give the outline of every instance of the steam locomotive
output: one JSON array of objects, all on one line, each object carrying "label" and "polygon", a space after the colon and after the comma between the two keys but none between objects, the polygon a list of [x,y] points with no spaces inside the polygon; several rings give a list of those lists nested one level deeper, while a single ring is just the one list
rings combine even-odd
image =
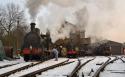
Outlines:
[{"label": "steam locomotive", "polygon": [[76,58],[78,54],[78,51],[74,48],[76,48],[74,44],[71,43],[73,42],[69,42],[67,45],[67,57],[70,58]]},{"label": "steam locomotive", "polygon": [[100,55],[107,56],[111,55],[111,46],[106,43],[102,44],[100,44],[100,45],[95,47],[93,50],[95,55]]},{"label": "steam locomotive", "polygon": [[26,61],[33,60],[44,60],[42,59],[46,57],[43,55],[47,55],[48,54],[49,56],[49,53],[45,54],[45,52],[44,51],[48,49],[49,49],[49,44],[51,43],[51,39],[49,35],[50,34],[44,35],[40,35],[40,31],[37,27],[36,29],[35,26],[37,24],[33,23],[29,24],[31,25],[31,31],[25,35],[24,40],[22,47],[22,53],[24,57],[25,62]]}]

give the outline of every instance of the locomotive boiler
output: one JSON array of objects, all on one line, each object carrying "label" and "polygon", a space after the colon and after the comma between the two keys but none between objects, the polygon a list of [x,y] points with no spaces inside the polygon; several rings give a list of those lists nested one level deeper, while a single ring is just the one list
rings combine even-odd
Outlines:
[{"label": "locomotive boiler", "polygon": [[[44,40],[40,34],[40,29],[36,28],[35,27],[36,24],[34,23],[29,24],[31,25],[31,31],[25,35],[23,44],[22,49],[22,53],[24,57],[25,62],[26,61],[33,60],[41,60],[45,57],[44,54],[44,49],[48,49],[48,46],[45,47],[45,45],[49,45],[49,43],[51,40],[51,38],[50,37],[45,39]],[[49,38],[50,41],[48,41]],[[45,42],[42,41],[43,39],[44,41]]]}]

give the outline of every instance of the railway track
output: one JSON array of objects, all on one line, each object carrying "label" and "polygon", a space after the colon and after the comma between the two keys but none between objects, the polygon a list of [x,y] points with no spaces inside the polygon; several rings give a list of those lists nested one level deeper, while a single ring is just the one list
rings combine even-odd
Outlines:
[{"label": "railway track", "polygon": [[[36,75],[41,73],[42,72],[47,70],[52,69],[59,66],[64,64],[65,65],[64,63],[68,61],[68,59],[65,59],[61,61],[62,62],[52,60],[50,61],[46,61],[42,63],[36,65],[27,69],[23,70],[20,71],[10,75],[7,77],[36,77]],[[67,62],[66,64],[68,64]],[[71,62],[70,61],[70,63],[71,63]]]},{"label": "railway track", "polygon": [[[100,73],[103,73],[108,65],[109,66],[109,65],[112,65],[115,64],[114,62],[116,62],[116,61],[121,61],[122,63],[124,63],[124,60],[123,61],[121,57],[115,57],[114,59],[111,60],[111,58],[109,57],[109,60],[105,62],[96,72],[93,76],[93,77],[101,77]],[[108,71],[117,71],[117,70],[108,70]],[[111,73],[118,73],[118,72],[111,72]],[[109,76],[109,77],[114,77],[114,76]],[[115,67],[113,67],[114,69]],[[125,73],[125,72],[124,73]],[[106,74],[105,74],[106,75]],[[104,77],[105,77],[105,76]],[[106,76],[107,77],[107,76]]]},{"label": "railway track", "polygon": [[122,60],[123,63],[125,63],[124,57],[121,57],[120,60]]},{"label": "railway track", "polygon": [[20,76],[23,77],[36,77],[37,74],[40,74],[45,71],[55,68],[66,64],[63,63],[66,62],[65,60],[64,62],[62,62],[58,64],[47,67],[33,72],[31,72],[27,74]]},{"label": "railway track", "polygon": [[[125,74],[125,68],[122,70],[107,69],[108,66],[108,69],[112,65],[118,62],[122,63],[121,66],[125,66],[124,65],[125,62],[124,57],[119,56],[107,57],[101,56],[103,57],[99,56],[101,57],[95,56],[97,57],[85,57],[77,59],[71,60],[73,59],[66,59],[59,62],[58,61],[54,61],[38,62],[25,62],[23,66],[20,66],[21,63],[4,67],[0,69],[0,77],[89,77],[87,76],[92,77],[106,77],[101,75],[106,72],[110,72],[111,74],[122,73],[120,74]],[[11,68],[15,66],[17,66],[17,68],[6,71],[8,69],[6,68]],[[6,72],[1,73],[2,69],[3,71],[5,70]],[[123,75],[122,77],[124,77]],[[28,64],[25,64],[26,63]]]},{"label": "railway track", "polygon": [[82,67],[89,62],[95,59],[96,58],[93,58],[86,61],[87,62],[82,63],[80,59],[78,66],[77,64],[77,66],[68,77],[78,77],[77,74],[78,76],[78,72],[81,68]]},{"label": "railway track", "polygon": [[100,72],[102,71],[109,62],[110,61],[110,57],[106,62],[102,64],[100,68],[97,70],[93,76],[94,77],[99,77]]},{"label": "railway track", "polygon": [[[62,71],[65,69],[65,66],[67,68],[68,65],[76,64],[76,66],[74,66],[72,68],[74,67],[77,68],[80,63],[80,61],[78,61],[77,59],[73,61],[69,61],[56,66],[56,67],[48,69],[41,72],[39,75],[38,74],[33,76],[33,77],[45,77],[45,73],[50,71],[52,72],[52,71],[55,72],[57,71],[61,73],[58,73],[58,74],[62,74]],[[64,76],[69,77],[68,75],[65,74]],[[56,77],[51,74],[51,77]],[[59,75],[56,75],[58,77]],[[76,61],[77,63],[75,63]],[[61,72],[60,72],[61,69]],[[63,77],[63,74],[62,77]],[[72,70],[72,69],[71,69]],[[66,70],[65,70],[66,71]],[[57,74],[57,73],[56,73]],[[61,75],[60,75],[61,76]],[[29,77],[29,76],[28,77]]]},{"label": "railway track", "polygon": [[[1,70],[9,70],[5,72],[4,72],[0,74],[0,77],[5,77],[10,75],[16,72],[29,68],[41,63],[43,62],[30,62],[28,63],[27,63],[21,67],[19,67],[17,66],[21,66],[19,65],[22,63],[14,65],[6,68],[1,69]],[[15,68],[12,67],[16,67],[18,68],[13,69]],[[10,70],[7,69],[12,69]]]},{"label": "railway track", "polygon": [[[94,58],[85,58],[87,59],[84,58],[82,59],[78,59],[73,62],[69,64],[67,64],[63,66],[57,67],[53,69],[48,70],[42,73],[41,74],[41,75],[36,76],[38,77],[76,77],[77,73],[77,72],[80,68],[82,64],[83,65],[92,60]],[[83,62],[82,63],[82,61],[83,61]],[[70,70],[69,71],[69,69],[70,69]]]},{"label": "railway track", "polygon": [[109,57],[103,57],[105,56],[101,57],[94,57],[96,58],[87,63],[83,66],[82,66],[78,72],[77,76],[75,77],[97,77],[94,75],[98,75],[97,71],[99,71],[101,66],[105,67],[104,66],[104,64],[105,64],[110,60]]},{"label": "railway track", "polygon": [[17,64],[12,64],[1,66],[0,65],[0,69],[11,66],[18,64],[20,63],[15,63]]},{"label": "railway track", "polygon": [[[39,65],[41,63],[43,62],[41,62],[35,64],[27,65],[23,67],[13,70],[12,70],[8,72],[6,72],[0,75],[0,77],[35,77],[45,71],[60,67],[60,66],[64,66],[72,63],[76,61],[71,61],[69,62],[65,61],[60,63],[47,67],[34,71],[28,73],[23,75],[15,75],[16,73],[19,74],[22,70],[26,70],[29,71],[26,69],[31,68],[36,65]],[[76,60],[78,61],[78,62],[74,69],[72,70],[70,74],[67,75],[67,77],[76,77],[79,69],[90,61],[95,59],[93,58],[91,59],[86,60],[88,59],[85,60],[87,61],[80,62],[84,59],[79,60],[81,59]]]}]

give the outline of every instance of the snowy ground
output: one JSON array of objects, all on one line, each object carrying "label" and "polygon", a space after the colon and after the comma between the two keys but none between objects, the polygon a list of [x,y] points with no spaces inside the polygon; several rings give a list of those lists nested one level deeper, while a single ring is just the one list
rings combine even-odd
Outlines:
[{"label": "snowy ground", "polygon": [[111,61],[117,57],[114,56],[110,56],[110,61]]},{"label": "snowy ground", "polygon": [[[71,74],[72,71],[74,70],[78,63],[78,61],[76,61],[74,62],[64,66],[58,67],[54,69],[50,70],[47,71],[42,73],[41,75],[37,76],[38,77],[66,77]],[[69,69],[70,69],[70,70],[69,71]]]},{"label": "snowy ground", "polygon": [[107,66],[106,67],[104,70],[104,72],[101,72],[100,77],[125,77],[125,63],[123,63],[119,58],[118,60],[113,63],[112,63]]},{"label": "snowy ground", "polygon": [[125,56],[123,56],[122,59],[123,60],[125,61]]},{"label": "snowy ground", "polygon": [[42,63],[27,69],[21,71],[11,75],[8,77],[19,77],[24,75],[35,71],[36,70],[42,69],[48,67],[62,62],[68,60],[67,58],[59,58],[58,61],[55,61],[55,59],[52,59],[48,61],[46,61]]},{"label": "snowy ground", "polygon": [[[50,70],[47,71],[42,73],[41,75],[37,76],[38,77],[66,77],[71,74],[72,71],[74,70],[78,63],[78,59],[69,59],[69,61],[76,61],[74,62],[64,66],[58,67],[54,69]],[[81,59],[82,64],[89,60],[93,58],[94,57],[85,57],[83,58],[79,58],[80,61]]]},{"label": "snowy ground", "polygon": [[88,63],[80,69],[79,74],[78,72],[79,77],[83,77],[82,76],[84,73],[84,77],[92,77],[93,75],[101,65],[102,64],[108,60],[108,58],[103,56],[97,56],[95,59]]},{"label": "snowy ground", "polygon": [[0,61],[0,67],[8,65],[16,64],[20,63],[25,62],[23,58],[21,56],[20,59],[18,59],[11,61],[6,60]]},{"label": "snowy ground", "polygon": [[[55,68],[44,72],[43,71],[41,75],[37,75],[37,77],[67,77],[67,75],[69,75],[74,69],[77,65],[78,63],[78,59],[81,61],[81,64],[85,63],[85,62],[94,58],[95,58],[95,59],[91,61],[84,66],[79,70],[78,75],[80,77],[82,77],[82,74],[84,74],[84,77],[92,77],[93,75],[96,71],[102,64],[108,60],[108,57],[102,56],[89,56],[85,57],[82,57],[76,59],[69,59],[69,61],[67,62],[71,62],[74,61],[73,63],[66,65]],[[123,61],[119,59],[118,60],[113,63],[112,63],[107,66],[106,67],[103,72],[101,72],[99,77],[125,77],[125,63],[121,62]],[[10,77],[19,77],[23,75],[34,71],[37,70],[45,68],[59,63],[64,61],[68,60],[68,58],[59,58],[58,62],[53,59],[46,61],[41,64],[39,64],[35,66],[29,68],[15,73],[9,76]],[[5,61],[0,61],[0,67],[7,65],[16,64],[14,65],[3,68],[0,69],[0,74],[2,74],[6,72],[8,72],[15,69],[28,65],[34,62],[25,62],[22,57],[21,59],[18,59],[13,61],[3,60]],[[121,55],[123,56],[118,56],[116,57],[122,58],[125,62],[125,56]],[[112,60],[116,58],[114,56],[110,56],[111,60]],[[35,61],[34,63],[36,63]]]},{"label": "snowy ground", "polygon": [[17,64],[12,66],[0,69],[0,75],[13,70],[26,66],[32,64],[32,62],[25,62],[23,63]]}]

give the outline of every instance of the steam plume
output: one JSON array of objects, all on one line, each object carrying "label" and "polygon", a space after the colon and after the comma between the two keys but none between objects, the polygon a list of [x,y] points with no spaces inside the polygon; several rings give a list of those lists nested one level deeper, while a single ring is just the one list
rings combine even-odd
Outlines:
[{"label": "steam plume", "polygon": [[37,13],[38,14],[39,9],[42,4],[47,4],[45,3],[49,0],[27,0],[27,4],[26,5],[28,8],[31,19],[33,22],[36,18]]},{"label": "steam plume", "polygon": [[88,18],[89,18],[88,14],[88,10],[87,10],[86,6],[81,9],[77,11],[76,11],[75,15],[76,14],[77,19],[78,23],[77,21],[77,26],[78,26],[80,30],[85,30],[86,25],[87,27],[88,22]]},{"label": "steam plume", "polygon": [[[72,28],[70,27],[64,26],[64,28],[62,27],[60,27],[67,16],[70,19],[78,19],[75,21],[79,21],[75,25],[80,27],[81,30],[81,28],[86,31],[87,36],[93,37],[98,39],[99,38],[103,39],[102,38],[111,40],[116,41],[123,42],[125,38],[122,34],[123,32],[124,34],[124,28],[125,22],[124,24],[125,17],[125,13],[124,2],[125,2],[124,0],[66,0],[47,0],[45,3],[39,2],[40,3],[39,6],[37,6],[36,10],[33,14],[35,15],[30,14],[35,17],[37,14],[35,13],[38,13],[38,7],[40,7],[41,5],[48,4],[44,7],[46,8],[46,13],[45,11],[41,11],[42,15],[38,17],[38,22],[40,25],[42,24],[45,26],[39,26],[41,27],[41,31],[43,31],[47,28],[49,28],[51,33],[53,34],[53,39],[56,40],[62,35],[68,37],[69,32],[71,31],[67,30]],[[67,7],[62,7],[62,5],[65,6],[65,4],[67,5],[70,5],[70,8],[69,6],[66,8]],[[35,4],[37,5],[39,5],[32,1],[34,1],[35,0],[29,0],[31,1]],[[58,35],[58,32],[61,28],[61,31]],[[68,20],[71,22],[73,22],[73,20]],[[71,6],[72,2],[74,6]],[[71,1],[71,4],[69,4],[70,2]],[[42,22],[40,21],[41,19],[42,21]],[[82,5],[84,6],[79,6]],[[40,1],[42,0],[38,0]],[[42,10],[41,8],[40,10]],[[34,12],[34,9],[33,10]],[[72,16],[73,15],[75,16]]]},{"label": "steam plume", "polygon": [[28,7],[29,13],[31,17],[32,21],[36,20],[36,17],[39,12],[39,10],[42,5],[46,5],[51,2],[54,3],[55,3],[62,6],[67,6],[73,4],[73,1],[71,0],[27,0],[26,5]]}]

